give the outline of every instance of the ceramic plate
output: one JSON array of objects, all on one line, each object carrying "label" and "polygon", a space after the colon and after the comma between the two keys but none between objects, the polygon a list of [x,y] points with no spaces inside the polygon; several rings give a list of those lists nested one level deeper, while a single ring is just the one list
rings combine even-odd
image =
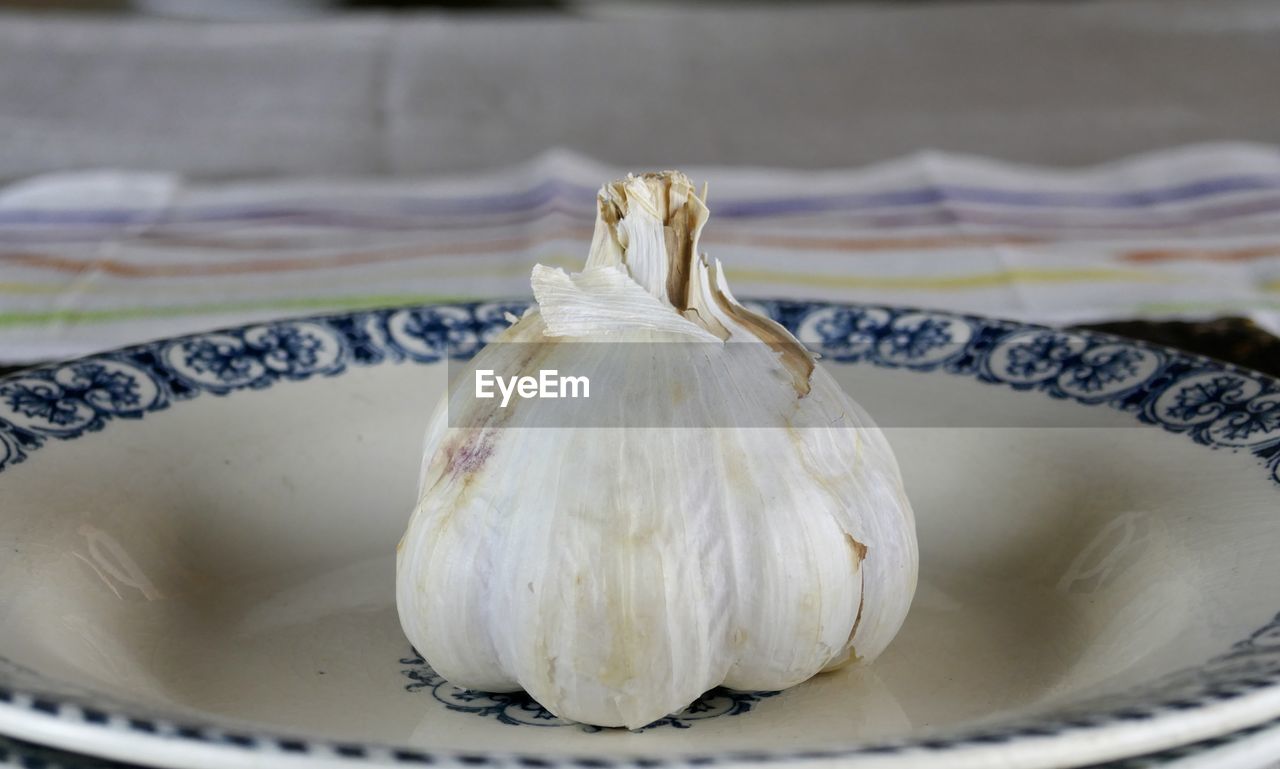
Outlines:
[{"label": "ceramic plate", "polygon": [[413,502],[422,428],[447,379],[446,355],[470,356],[520,303],[431,306],[279,322],[151,343],[0,380],[0,732],[22,739],[145,764],[222,767],[274,764],[527,766],[535,769],[777,764],[1046,767],[1099,762],[1218,736],[1280,715],[1280,525],[1280,385],[1259,374],[1157,347],[1000,321],[894,308],[772,301],[753,304],[794,330],[887,430],[917,513],[922,554],[920,590],[901,634],[875,665],[823,675],[784,693],[711,691],[685,711],[633,733],[562,723],[522,696],[460,692],[441,680],[403,639],[393,606],[393,551]]},{"label": "ceramic plate", "polygon": [[[1280,720],[1275,720],[1224,735],[1155,753],[1098,764],[1092,764],[1086,769],[1224,769],[1275,769],[1275,756],[1280,754]],[[24,769],[142,769],[138,764],[84,755],[0,736],[0,765],[20,767]]]}]

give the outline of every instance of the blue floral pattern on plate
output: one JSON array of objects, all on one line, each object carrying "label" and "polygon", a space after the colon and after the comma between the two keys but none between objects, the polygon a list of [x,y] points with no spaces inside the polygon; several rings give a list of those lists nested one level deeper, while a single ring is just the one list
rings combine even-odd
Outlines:
[{"label": "blue floral pattern on plate", "polygon": [[[1280,391],[1275,382],[1250,372],[1192,356],[1099,335],[1026,326],[1006,321],[896,308],[778,301],[753,301],[753,308],[769,314],[827,359],[927,371],[939,369],[1021,389],[1042,389],[1052,396],[1118,408],[1171,431],[1188,433],[1196,442],[1217,447],[1250,450],[1268,466],[1275,481],[1280,484]],[[340,373],[349,365],[370,365],[390,361],[436,362],[444,357],[468,358],[530,306],[527,302],[513,301],[382,310],[309,320],[289,320],[168,340],[30,372],[0,381],[0,471],[22,460],[50,438],[68,440],[102,428],[111,418],[136,417],[203,392],[223,395],[241,388],[263,388],[281,379],[297,380]]]},{"label": "blue floral pattern on plate", "polygon": [[[601,732],[601,727],[561,719],[545,709],[525,692],[493,693],[475,691],[454,687],[431,668],[421,655],[416,653],[400,660],[402,672],[410,681],[404,688],[409,692],[430,691],[433,697],[452,711],[494,718],[502,724],[544,727],[576,727],[587,732]],[[687,729],[694,722],[720,716],[746,714],[762,699],[776,696],[780,692],[740,692],[718,687],[702,695],[679,714],[665,717],[635,731],[639,732],[664,727]]]}]

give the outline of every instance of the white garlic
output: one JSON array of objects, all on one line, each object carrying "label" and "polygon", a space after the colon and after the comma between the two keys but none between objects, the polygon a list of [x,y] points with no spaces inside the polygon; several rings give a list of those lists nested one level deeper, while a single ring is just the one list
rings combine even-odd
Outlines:
[{"label": "white garlic", "polygon": [[[404,633],[435,670],[454,685],[485,691],[525,690],[555,715],[591,724],[637,728],[677,711],[717,684],[741,690],[777,690],[795,685],[824,670],[877,657],[898,631],[915,590],[918,559],[913,517],[890,446],[865,413],[781,326],[744,308],[730,293],[721,267],[696,251],[707,209],[684,174],[668,172],[616,181],[602,188],[594,240],[584,272],[573,274],[537,266],[532,281],[538,305],[502,333],[497,343],[482,351],[467,369],[566,369],[572,353],[562,341],[700,342],[689,350],[750,343],[751,376],[736,368],[688,382],[688,370],[598,371],[591,388],[613,390],[633,409],[753,409],[760,426],[658,427],[527,427],[533,409],[459,399],[457,388],[435,411],[426,437],[418,503],[397,553],[397,604]],[[533,348],[522,360],[501,359]]]}]

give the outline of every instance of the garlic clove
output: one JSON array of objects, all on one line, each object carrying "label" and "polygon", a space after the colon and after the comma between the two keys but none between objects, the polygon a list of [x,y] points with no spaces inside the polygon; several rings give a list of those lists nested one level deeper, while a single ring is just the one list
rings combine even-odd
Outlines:
[{"label": "garlic clove", "polygon": [[[886,647],[903,621],[915,589],[917,561],[914,520],[890,446],[870,419],[782,326],[748,311],[731,294],[721,266],[696,252],[707,209],[684,175],[669,172],[616,181],[602,188],[595,234],[585,270],[572,274],[539,266],[532,275],[537,306],[500,334],[499,341],[479,353],[469,366],[528,372],[582,362],[576,341],[642,341],[688,345],[689,354],[639,376],[604,365],[593,371],[628,412],[675,414],[705,428],[623,427],[632,413],[616,413],[617,425],[585,429],[571,412],[562,426],[540,427],[536,408],[506,410],[451,393],[436,411],[427,432],[418,501],[397,556],[397,602],[405,634],[439,673],[456,685],[490,691],[523,689],[558,716],[600,725],[638,728],[675,711],[718,684],[743,689],[782,689],[842,664],[870,661]],[[758,423],[748,427],[727,420],[736,411],[749,412]]]}]

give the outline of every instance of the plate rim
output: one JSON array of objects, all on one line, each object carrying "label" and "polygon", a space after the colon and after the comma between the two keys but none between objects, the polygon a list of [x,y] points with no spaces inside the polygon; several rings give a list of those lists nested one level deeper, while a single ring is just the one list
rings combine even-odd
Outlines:
[{"label": "plate rim", "polygon": [[[1071,330],[978,315],[908,307],[823,300],[749,299],[743,303],[779,322],[830,361],[969,376],[981,382],[1124,411],[1141,422],[1185,435],[1207,448],[1248,451],[1266,467],[1274,485],[1280,488],[1280,420],[1253,443],[1220,438],[1231,433],[1228,417],[1280,414],[1280,381],[1259,372],[1204,356],[1100,332]],[[0,379],[0,477],[50,442],[72,440],[125,420],[136,420],[207,393],[218,397],[388,363],[430,364],[471,355],[531,301],[525,298],[433,303],[283,318],[164,338],[15,372]],[[1093,709],[1077,716],[1051,711],[1013,723],[961,728],[933,738],[927,735],[820,750],[786,750],[657,757],[529,754],[421,749],[379,743],[292,736],[275,730],[230,730],[211,722],[189,723],[93,705],[55,692],[11,687],[0,677],[0,724],[52,718],[73,729],[65,747],[77,750],[75,734],[96,725],[134,741],[141,735],[207,748],[276,749],[287,755],[331,757],[339,763],[451,763],[472,766],[509,765],[595,769],[681,765],[895,760],[922,752],[959,759],[1029,741],[1049,752],[1051,745],[1087,732],[1112,743],[1130,731],[1149,734],[1125,752],[1091,757],[1099,761],[1174,746],[1153,733],[1178,734],[1178,744],[1213,735],[1192,725],[1200,718],[1235,713],[1236,729],[1280,714],[1280,647],[1253,642],[1280,632],[1279,613],[1269,623],[1187,674],[1217,663],[1246,673],[1228,681],[1183,681],[1181,694],[1161,700],[1155,693],[1136,705]],[[1194,410],[1175,413],[1157,402],[1180,385],[1188,392],[1212,375],[1236,378],[1236,388]],[[13,395],[38,391],[49,404],[47,420],[18,411]],[[1013,359],[1015,351],[1041,368],[997,371],[992,363]],[[143,377],[132,390],[115,387],[133,374]],[[53,742],[61,730],[51,721],[46,738]]]}]

